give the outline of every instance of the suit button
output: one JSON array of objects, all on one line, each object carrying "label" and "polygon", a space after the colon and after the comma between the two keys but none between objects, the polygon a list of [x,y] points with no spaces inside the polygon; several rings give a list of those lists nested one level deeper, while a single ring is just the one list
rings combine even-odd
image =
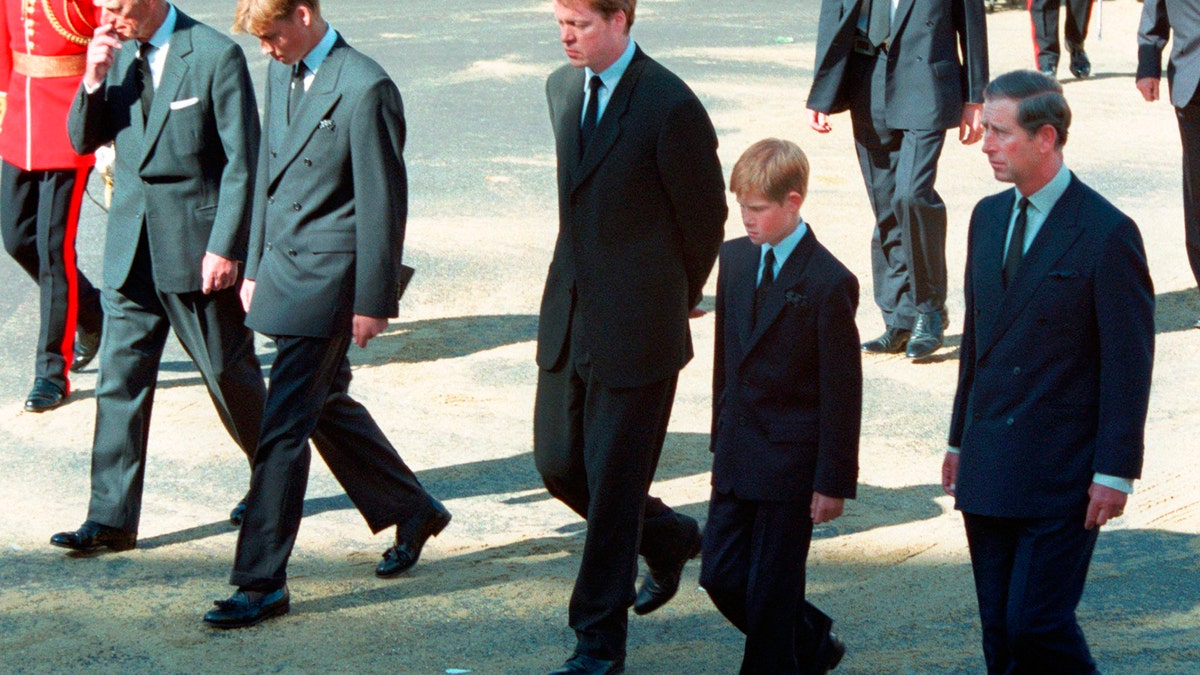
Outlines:
[{"label": "suit button", "polygon": [[269,197],[268,200],[268,204],[272,204],[273,205],[275,200],[274,199],[273,197]]},{"label": "suit button", "polygon": [[1009,426],[1013,426],[1014,424],[1014,419],[1010,417],[1006,420],[1006,424]]},{"label": "suit button", "polygon": [[288,255],[292,257],[296,257],[299,253],[294,249],[289,249],[288,251]]},{"label": "suit button", "polygon": [[274,158],[277,156],[277,152],[273,150],[270,152],[271,157]]},{"label": "suit button", "polygon": [[1021,373],[1021,368],[1019,367],[1014,367],[1013,372],[1014,375],[1020,375]]},{"label": "suit button", "polygon": [[748,423],[748,419],[744,416],[740,416],[738,419],[738,424],[741,426],[746,426]]},{"label": "suit button", "polygon": [[297,203],[293,203],[292,207],[294,211],[300,211],[302,207],[300,203],[296,202]]},{"label": "suit button", "polygon": [[311,159],[307,158],[304,158],[303,161],[304,166],[309,167],[311,167],[313,163],[312,163]]},{"label": "suit button", "polygon": [[266,250],[271,251],[273,251],[273,245],[271,242],[267,242],[266,245]]}]

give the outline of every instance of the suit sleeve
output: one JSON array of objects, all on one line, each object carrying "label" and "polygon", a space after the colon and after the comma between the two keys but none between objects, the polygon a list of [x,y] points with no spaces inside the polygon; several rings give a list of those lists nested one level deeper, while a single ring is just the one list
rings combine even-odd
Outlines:
[{"label": "suit sleeve", "polygon": [[1126,218],[1108,237],[1097,265],[1094,301],[1100,350],[1099,407],[1094,472],[1126,478],[1140,478],[1144,445],[1144,431],[1152,374],[1155,329],[1154,320],[1154,293],[1141,238],[1133,222]]},{"label": "suit sleeve", "polygon": [[260,139],[260,129],[256,101],[243,52],[237,45],[229,45],[219,59],[213,82],[212,99],[217,129],[226,160],[220,182],[217,212],[207,245],[207,251],[229,259],[242,260],[246,259],[250,222],[250,203],[254,194],[254,178]]},{"label": "suit sleeve", "polygon": [[693,97],[688,97],[671,111],[659,140],[657,152],[660,177],[669,196],[676,225],[682,238],[685,268],[687,276],[689,308],[695,307],[701,299],[704,285],[716,259],[724,234],[724,227],[728,212],[724,191],[724,181],[717,152],[717,136],[710,120],[701,103]]},{"label": "suit sleeve", "polygon": [[[265,221],[267,202],[269,167],[269,149],[271,125],[267,124],[261,128],[261,139],[256,164],[255,188],[251,210],[245,273],[245,278],[252,280],[256,279],[258,266],[261,260],[265,238]],[[263,113],[265,119],[270,120],[272,100],[271,73],[272,64],[268,69],[264,96]]]},{"label": "suit sleeve", "polygon": [[964,79],[962,89],[966,103],[982,103],[984,89],[988,83],[989,73],[986,18],[986,14],[983,0],[960,0],[955,9],[956,15],[956,23],[959,29],[960,47],[964,63],[963,75]]},{"label": "suit sleeve", "polygon": [[862,372],[860,346],[855,317],[859,294],[858,282],[854,276],[847,274],[833,286],[819,308],[818,329],[819,435],[814,491],[827,496],[853,499],[856,495],[862,404]]},{"label": "suit sleeve", "polygon": [[964,281],[964,322],[960,345],[958,382],[952,408],[952,415],[947,442],[950,447],[961,448],[968,410],[969,399],[974,377],[975,362],[974,309],[973,282],[974,256],[972,242],[979,209],[978,204],[972,214],[968,232],[968,242]]},{"label": "suit sleeve", "polygon": [[356,106],[351,125],[351,151],[352,179],[355,192],[356,247],[355,314],[378,318],[393,318],[398,316],[397,285],[407,218],[407,181],[403,153],[405,141],[405,125],[400,94],[391,80],[381,79],[368,89]]},{"label": "suit sleeve", "polygon": [[91,154],[99,147],[113,141],[116,131],[111,121],[111,108],[107,102],[108,84],[107,77],[95,91],[89,94],[81,82],[71,106],[67,121],[69,140],[75,152],[81,155]]},{"label": "suit sleeve", "polygon": [[1144,0],[1137,38],[1138,48],[1138,63],[1136,73],[1136,79],[1148,77],[1161,78],[1162,71],[1161,56],[1170,37],[1171,29],[1165,0]]}]

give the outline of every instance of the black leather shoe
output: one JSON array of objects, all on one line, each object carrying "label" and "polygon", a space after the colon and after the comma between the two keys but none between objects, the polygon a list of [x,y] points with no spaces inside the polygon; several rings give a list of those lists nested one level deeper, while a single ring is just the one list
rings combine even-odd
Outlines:
[{"label": "black leather shoe", "polygon": [[78,530],[71,532],[61,532],[52,536],[50,541],[52,545],[86,553],[94,552],[104,548],[117,552],[135,548],[136,542],[136,533],[125,531],[88,520]]},{"label": "black leather shoe", "polygon": [[906,355],[910,358],[921,358],[931,355],[943,344],[944,330],[944,318],[940,312],[919,314],[906,347]]},{"label": "black leather shoe", "polygon": [[203,618],[204,623],[216,628],[229,629],[253,626],[267,619],[286,614],[290,611],[290,596],[287,585],[265,594],[249,592],[239,589],[227,600],[213,601],[216,608],[208,611]]},{"label": "black leather shoe", "polygon": [[828,636],[828,641],[826,665],[822,672],[827,673],[835,670],[843,658],[846,652],[845,644],[834,634],[830,633]]},{"label": "black leather shoe", "polygon": [[553,671],[548,675],[618,675],[625,672],[623,659],[609,660],[600,659],[583,654],[576,653],[564,663],[563,667]]},{"label": "black leather shoe", "polygon": [[422,549],[429,537],[438,535],[451,520],[452,516],[441,503],[433,499],[433,513],[422,523],[415,538],[411,541],[401,541],[398,526],[395,544],[383,553],[383,559],[376,568],[375,575],[382,578],[391,577],[402,573],[413,567],[419,559]]},{"label": "black leather shoe", "polygon": [[1200,318],[1199,316],[1193,324],[1193,328],[1198,329],[1200,329]]},{"label": "black leather shoe", "polygon": [[1039,68],[1039,72],[1044,75],[1054,80],[1058,80],[1057,79],[1056,67],[1046,67],[1042,68]]},{"label": "black leather shoe", "polygon": [[40,413],[59,407],[66,397],[63,389],[53,382],[45,378],[36,378],[34,385],[24,404],[24,410],[28,412]]},{"label": "black leather shoe", "polygon": [[699,553],[701,546],[701,537],[697,527],[689,535],[679,557],[662,567],[649,565],[641,587],[637,593],[633,609],[636,615],[644,615],[652,612],[666,604],[677,593],[683,570],[687,562]]},{"label": "black leather shoe", "polygon": [[74,344],[74,352],[73,361],[70,367],[70,372],[80,372],[93,360],[98,353],[102,335],[102,331],[90,332],[80,331]]},{"label": "black leather shoe", "polygon": [[863,352],[874,354],[891,354],[903,352],[906,345],[910,338],[911,331],[900,328],[888,327],[880,337],[862,344],[861,348]]},{"label": "black leather shoe", "polygon": [[229,514],[229,520],[230,524],[236,527],[240,527],[244,519],[247,505],[246,498],[242,498]]},{"label": "black leather shoe", "polygon": [[1076,77],[1080,79],[1085,79],[1089,77],[1091,73],[1091,62],[1081,44],[1079,47],[1071,49],[1070,72]]}]

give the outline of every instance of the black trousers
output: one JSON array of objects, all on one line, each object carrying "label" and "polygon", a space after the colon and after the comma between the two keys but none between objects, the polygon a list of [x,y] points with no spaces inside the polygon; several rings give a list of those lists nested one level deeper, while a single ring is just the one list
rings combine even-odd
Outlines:
[{"label": "black trousers", "polygon": [[271,371],[261,437],[254,459],[246,512],[240,532],[231,583],[247,590],[271,590],[287,582],[286,567],[299,530],[311,458],[309,438],[374,533],[396,524],[401,539],[414,539],[422,523],[433,513],[433,501],[363,406],[348,395],[351,371],[347,353],[351,338],[349,325],[334,338],[276,336],[277,353]]},{"label": "black trousers", "polygon": [[850,108],[853,133],[860,167],[876,219],[871,248],[875,300],[888,327],[911,329],[918,314],[943,312],[948,286],[945,254],[947,221],[945,205],[934,188],[939,160],[946,134],[945,129],[894,129],[887,126],[885,97],[888,57],[881,52],[878,56],[852,55],[850,81],[859,83]]},{"label": "black trousers", "polygon": [[829,637],[832,620],[805,599],[806,562],[813,528],[808,501],[771,502],[746,500],[714,490],[710,498],[709,513],[704,532],[700,582],[722,614],[747,636],[740,675],[778,675],[823,674],[828,661]]},{"label": "black trousers", "polygon": [[989,675],[1007,675],[1019,673],[1052,673],[1064,675],[1088,675],[1097,671],[1075,613],[1084,589],[1087,573],[1099,530],[1084,530],[1084,512],[1065,518],[1037,519],[1000,518],[963,513],[981,617],[984,653]]},{"label": "black trousers", "polygon": [[569,607],[569,624],[576,633],[578,652],[599,658],[612,659],[624,657],[629,607],[634,603],[639,551],[650,566],[670,564],[699,536],[696,520],[672,510],[660,500],[648,495],[664,442],[676,387],[676,377],[634,388],[612,388],[599,381],[592,372],[590,359],[580,343],[577,320],[573,320],[571,347],[566,365],[555,371],[539,370],[534,413],[534,460],[549,493],[587,520],[588,527],[581,563]]},{"label": "black trousers", "polygon": [[40,319],[35,370],[35,377],[48,379],[70,393],[68,370],[72,361],[76,327],[90,333],[100,330],[103,317],[99,292],[77,267],[75,243],[81,204],[90,168],[26,171],[4,161],[0,170],[0,231],[7,252],[40,287]]},{"label": "black trousers", "polygon": [[90,520],[131,532],[138,530],[151,414],[161,358],[168,332],[172,329],[198,369],[224,427],[249,459],[258,441],[266,393],[251,331],[244,326],[244,314],[236,286],[206,295],[198,291],[180,294],[160,292],[154,285],[151,258],[143,230],[128,279],[120,289],[104,288],[105,336],[101,346],[101,367],[96,389],[97,409],[92,452]]},{"label": "black trousers", "polygon": [[1063,36],[1070,50],[1082,49],[1087,36],[1093,0],[1027,0],[1031,19],[1036,63],[1039,69],[1056,69],[1061,53],[1058,28],[1060,12],[1060,5],[1066,5],[1066,21],[1064,25]]},{"label": "black trousers", "polygon": [[1194,278],[1200,285],[1200,96],[1195,96],[1184,108],[1176,108],[1176,112],[1182,144],[1182,186],[1184,206],[1184,223],[1186,252]]}]

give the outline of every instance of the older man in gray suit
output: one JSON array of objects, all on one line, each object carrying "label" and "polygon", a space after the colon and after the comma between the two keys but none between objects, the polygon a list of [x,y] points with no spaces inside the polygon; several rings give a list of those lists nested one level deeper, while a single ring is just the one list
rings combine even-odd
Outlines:
[{"label": "older man in gray suit", "polygon": [[[259,132],[255,101],[243,52],[233,41],[160,0],[100,0],[103,15],[88,50],[86,70],[68,119],[70,141],[79,153],[89,153],[105,143],[116,142],[115,190],[105,240],[103,298],[105,319],[92,464],[92,492],[87,521],[77,531],[55,534],[50,543],[78,551],[127,550],[136,544],[150,416],[160,360],[169,329],[173,329],[197,367],[227,431],[249,457],[258,442],[265,392],[251,332],[246,328],[236,286],[249,230],[249,203]],[[240,521],[240,505],[230,517]]]}]

